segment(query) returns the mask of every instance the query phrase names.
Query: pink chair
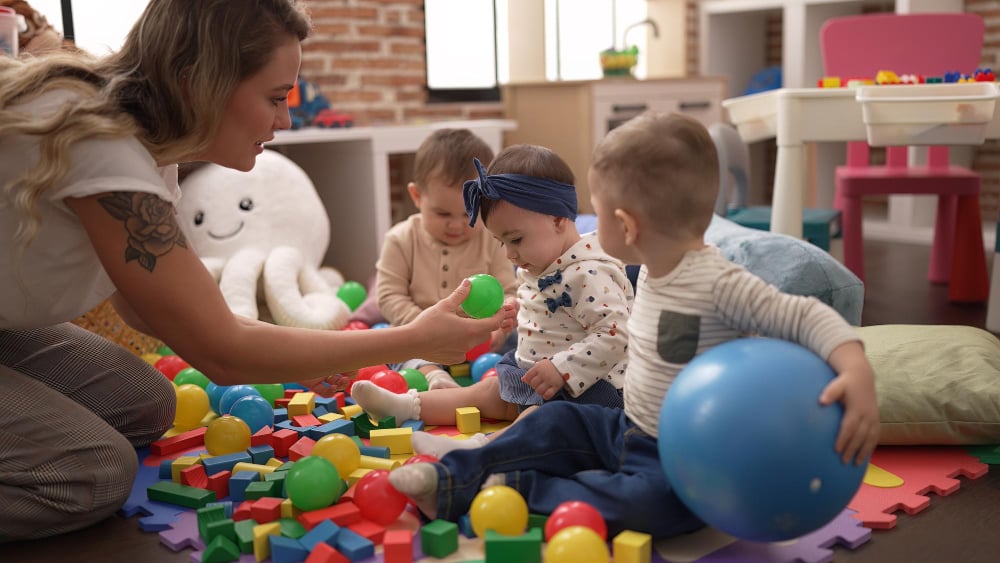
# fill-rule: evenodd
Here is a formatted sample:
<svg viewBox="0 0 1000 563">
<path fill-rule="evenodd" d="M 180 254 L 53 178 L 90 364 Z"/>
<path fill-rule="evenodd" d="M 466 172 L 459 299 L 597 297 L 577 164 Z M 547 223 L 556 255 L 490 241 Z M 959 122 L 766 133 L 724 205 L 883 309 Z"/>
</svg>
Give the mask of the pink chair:
<svg viewBox="0 0 1000 563">
<path fill-rule="evenodd" d="M 949 164 L 948 146 L 929 147 L 927 165 L 908 166 L 906 147 L 888 147 L 885 166 L 869 166 L 869 146 L 864 142 L 849 142 L 847 165 L 837 167 L 835 179 L 835 207 L 841 211 L 845 265 L 864 280 L 864 265 L 861 204 L 863 196 L 873 194 L 905 194 L 938 195 L 938 201 L 928 278 L 932 283 L 949 283 L 949 300 L 976 303 L 986 300 L 989 290 L 979 202 L 981 176 L 966 168 Z M 979 66 L 984 34 L 984 22 L 978 15 L 962 13 L 936 13 L 932 14 L 876 14 L 832 18 L 822 26 L 820 36 L 825 75 L 852 78 L 874 78 L 879 70 L 890 70 L 900 75 L 944 76 L 946 72 L 970 73 Z"/>
</svg>

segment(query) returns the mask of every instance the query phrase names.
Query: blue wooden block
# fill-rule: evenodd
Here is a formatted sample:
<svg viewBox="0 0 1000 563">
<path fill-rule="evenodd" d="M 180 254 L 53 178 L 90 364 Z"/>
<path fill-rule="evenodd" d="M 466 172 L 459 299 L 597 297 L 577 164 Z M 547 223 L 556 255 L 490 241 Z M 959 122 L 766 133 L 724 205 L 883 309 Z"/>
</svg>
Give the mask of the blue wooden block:
<svg viewBox="0 0 1000 563">
<path fill-rule="evenodd" d="M 323 520 L 311 530 L 297 540 L 311 553 L 317 544 L 322 543 L 326 543 L 332 546 L 336 546 L 336 540 L 341 530 L 340 526 L 329 520 Z"/>
<path fill-rule="evenodd" d="M 310 429 L 315 428 L 315 426 L 311 426 L 305 427 L 295 426 L 291 420 L 285 420 L 276 424 L 276 429 L 286 429 L 290 430 L 295 431 L 300 438 L 306 435 Z"/>
<path fill-rule="evenodd" d="M 424 422 L 421 420 L 409 420 L 404 422 L 400 426 L 400 428 L 411 428 L 415 432 L 424 430 L 425 426 Z"/>
<path fill-rule="evenodd" d="M 460 517 L 457 523 L 459 530 L 465 537 L 470 538 L 475 538 L 477 537 L 473 528 L 471 524 L 471 519 L 468 512 Z"/>
<path fill-rule="evenodd" d="M 341 528 L 336 540 L 336 548 L 352 561 L 356 561 L 374 556 L 374 543 L 360 535 L 347 528 Z"/>
<path fill-rule="evenodd" d="M 274 418 L 275 424 L 288 420 L 287 408 L 274 408 Z"/>
<path fill-rule="evenodd" d="M 232 501 L 216 501 L 216 502 L 207 503 L 206 507 L 222 506 L 223 507 L 226 518 L 232 518 L 233 510 L 233 505 Z"/>
<path fill-rule="evenodd" d="M 317 417 L 327 414 L 330 412 L 326 406 L 322 405 L 316 405 L 313 410 L 312 414 Z"/>
<path fill-rule="evenodd" d="M 390 448 L 386 446 L 375 446 L 363 445 L 359 447 L 361 455 L 390 459 Z"/>
<path fill-rule="evenodd" d="M 276 535 L 269 536 L 270 548 L 270 555 L 272 563 L 298 563 L 304 561 L 309 555 L 309 551 L 297 539 Z"/>
<path fill-rule="evenodd" d="M 334 433 L 344 434 L 350 436 L 354 435 L 354 424 L 350 420 L 344 419 L 338 419 L 318 426 L 312 427 L 305 434 L 310 438 L 317 441 L 324 436 Z"/>
<path fill-rule="evenodd" d="M 265 464 L 270 459 L 275 456 L 275 452 L 272 446 L 266 445 L 260 445 L 256 446 L 252 446 L 246 450 L 251 458 L 253 464 Z"/>
<path fill-rule="evenodd" d="M 172 479 L 172 464 L 175 459 L 167 459 L 160 462 L 158 476 L 161 479 Z"/>
<path fill-rule="evenodd" d="M 234 502 L 242 502 L 246 500 L 245 495 L 245 490 L 249 484 L 260 479 L 259 473 L 255 471 L 238 471 L 231 476 L 229 484 L 230 499 Z"/>
<path fill-rule="evenodd" d="M 252 461 L 250 456 L 246 451 L 206 458 L 201 461 L 204 467 L 207 475 L 211 476 L 222 471 L 231 471 L 236 464 L 240 462 L 250 463 Z"/>
</svg>

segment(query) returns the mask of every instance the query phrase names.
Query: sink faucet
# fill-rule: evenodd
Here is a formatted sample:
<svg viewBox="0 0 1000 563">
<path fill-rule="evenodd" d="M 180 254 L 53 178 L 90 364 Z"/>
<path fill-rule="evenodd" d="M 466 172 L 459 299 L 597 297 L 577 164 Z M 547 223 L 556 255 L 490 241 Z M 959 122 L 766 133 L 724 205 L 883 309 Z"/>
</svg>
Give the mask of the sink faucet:
<svg viewBox="0 0 1000 563">
<path fill-rule="evenodd" d="M 626 27 L 622 36 L 623 40 L 622 45 L 622 49 L 627 48 L 628 43 L 627 40 L 627 35 L 629 31 L 639 26 L 646 25 L 651 26 L 654 38 L 659 38 L 659 33 L 658 26 L 656 22 L 650 18 L 634 23 Z"/>
</svg>

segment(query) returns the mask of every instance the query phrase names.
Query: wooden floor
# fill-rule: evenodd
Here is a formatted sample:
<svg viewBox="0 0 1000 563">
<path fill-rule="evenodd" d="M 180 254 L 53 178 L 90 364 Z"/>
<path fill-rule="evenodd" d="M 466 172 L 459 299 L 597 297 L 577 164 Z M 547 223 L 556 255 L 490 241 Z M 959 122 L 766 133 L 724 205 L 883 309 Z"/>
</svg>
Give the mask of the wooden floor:
<svg viewBox="0 0 1000 563">
<path fill-rule="evenodd" d="M 855 551 L 836 549 L 834 560 L 860 563 L 961 561 L 967 563 L 995 561 L 1000 557 L 1000 534 L 996 525 L 1000 520 L 1000 468 L 975 481 L 964 481 L 958 491 L 945 498 L 932 497 L 931 506 L 915 516 L 899 515 L 899 522 L 893 530 L 874 532 L 870 541 Z M 955 324 L 985 327 L 986 305 L 955 305 L 947 303 L 945 287 L 927 284 L 925 273 L 930 251 L 924 246 L 871 241 L 865 244 L 867 279 L 863 325 L 888 324 Z M 189 551 L 174 554 L 158 544 L 158 534 L 140 532 L 137 521 L 116 516 L 88 529 L 46 540 L 0 545 L 0 562 L 71 561 L 75 563 L 116 561 L 140 561 L 144 563 L 173 563 L 190 560 Z"/>
</svg>

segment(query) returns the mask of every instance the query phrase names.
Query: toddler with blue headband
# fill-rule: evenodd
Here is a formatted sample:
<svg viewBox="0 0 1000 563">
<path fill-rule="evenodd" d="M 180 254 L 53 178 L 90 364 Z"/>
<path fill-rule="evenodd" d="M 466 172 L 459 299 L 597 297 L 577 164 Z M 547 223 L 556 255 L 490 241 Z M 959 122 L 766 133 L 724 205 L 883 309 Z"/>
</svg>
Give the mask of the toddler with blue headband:
<svg viewBox="0 0 1000 563">
<path fill-rule="evenodd" d="M 478 178 L 465 183 L 463 192 L 470 226 L 481 218 L 487 230 L 503 245 L 507 258 L 517 269 L 516 302 L 518 306 L 517 347 L 496 364 L 497 378 L 487 378 L 467 388 L 439 389 L 395 395 L 370 383 L 356 382 L 351 394 L 374 420 L 395 415 L 397 422 L 418 418 L 431 425 L 455 424 L 455 407 L 477 406 L 484 417 L 512 421 L 528 410 L 546 401 L 561 400 L 621 409 L 628 340 L 627 321 L 634 293 L 622 262 L 603 252 L 594 234 L 581 236 L 576 228 L 577 200 L 573 174 L 566 163 L 552 151 L 540 146 L 519 145 L 506 148 L 492 162 L 488 173 L 477 159 Z M 440 457 L 455 448 L 480 446 L 488 440 L 482 434 L 465 441 L 417 432 L 412 439 L 415 451 Z"/>
</svg>

